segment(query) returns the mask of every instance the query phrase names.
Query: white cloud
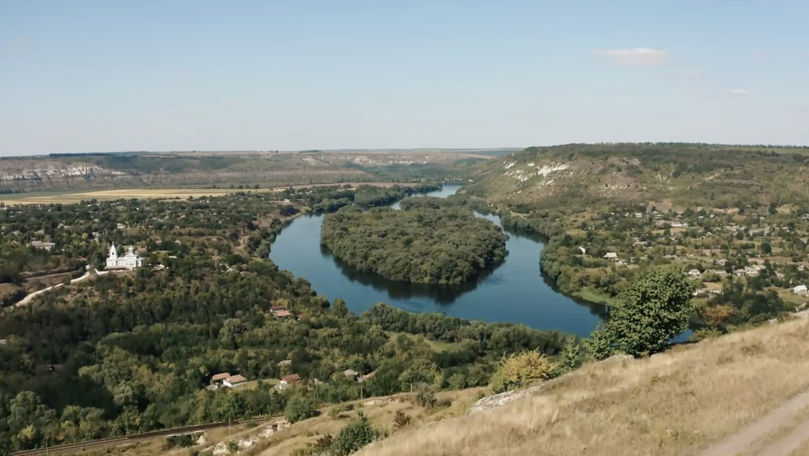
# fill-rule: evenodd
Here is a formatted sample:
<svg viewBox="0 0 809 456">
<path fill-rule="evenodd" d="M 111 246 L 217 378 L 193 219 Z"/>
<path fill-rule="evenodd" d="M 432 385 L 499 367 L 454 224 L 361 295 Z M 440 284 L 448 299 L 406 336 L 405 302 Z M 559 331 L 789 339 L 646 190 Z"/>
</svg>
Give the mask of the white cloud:
<svg viewBox="0 0 809 456">
<path fill-rule="evenodd" d="M 737 89 L 734 89 L 730 90 L 731 95 L 736 96 L 747 96 L 751 94 L 748 90 L 736 88 Z"/>
<path fill-rule="evenodd" d="M 669 52 L 665 51 L 648 48 L 635 48 L 631 49 L 593 50 L 594 54 L 602 57 L 605 62 L 616 65 L 629 66 L 660 66 L 667 63 Z"/>
</svg>

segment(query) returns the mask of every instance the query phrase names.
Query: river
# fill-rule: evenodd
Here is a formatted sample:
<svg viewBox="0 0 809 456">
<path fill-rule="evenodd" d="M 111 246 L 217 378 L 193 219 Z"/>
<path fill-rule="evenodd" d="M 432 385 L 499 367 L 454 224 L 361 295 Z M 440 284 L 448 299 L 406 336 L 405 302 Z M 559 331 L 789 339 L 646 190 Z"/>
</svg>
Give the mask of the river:
<svg viewBox="0 0 809 456">
<path fill-rule="evenodd" d="M 390 281 L 374 274 L 361 273 L 342 263 L 321 246 L 319 237 L 324 215 L 308 215 L 297 218 L 279 234 L 271 249 L 270 257 L 279 267 L 309 281 L 316 292 L 330 299 L 343 298 L 350 310 L 358 314 L 366 310 L 376 303 L 383 302 L 413 312 L 441 312 L 447 315 L 475 320 L 522 323 L 533 328 L 544 330 L 557 330 L 582 336 L 588 335 L 600 320 L 598 307 L 579 303 L 555 291 L 544 279 L 540 272 L 539 256 L 544 246 L 538 239 L 507 231 L 509 238 L 506 245 L 508 253 L 504 262 L 480 276 L 477 280 L 459 288 L 417 285 Z M 446 185 L 440 190 L 426 194 L 430 196 L 446 197 L 455 193 L 461 186 Z M 484 217 L 499 225 L 499 216 L 488 215 Z M 398 210 L 398 203 L 392 206 Z"/>
</svg>

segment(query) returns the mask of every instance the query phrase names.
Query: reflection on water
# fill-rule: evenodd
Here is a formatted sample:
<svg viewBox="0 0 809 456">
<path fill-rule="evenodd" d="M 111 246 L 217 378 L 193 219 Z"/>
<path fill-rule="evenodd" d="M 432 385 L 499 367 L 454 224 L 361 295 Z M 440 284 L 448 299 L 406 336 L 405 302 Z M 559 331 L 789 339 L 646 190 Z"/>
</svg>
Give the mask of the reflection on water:
<svg viewBox="0 0 809 456">
<path fill-rule="evenodd" d="M 353 312 L 360 313 L 379 301 L 410 311 L 423 312 L 439 312 L 458 317 L 488 321 L 519 322 L 538 329 L 553 329 L 587 336 L 599 321 L 603 311 L 602 307 L 579 303 L 559 293 L 547 284 L 540 272 L 539 255 L 544 245 L 541 241 L 518 233 L 508 232 L 507 255 L 504 262 L 486 271 L 475 280 L 459 287 L 430 286 L 391 281 L 372 273 L 363 273 L 339 261 L 319 244 L 323 215 L 299 217 L 283 230 L 272 246 L 270 257 L 278 266 L 308 280 L 316 291 L 330 299 L 343 298 Z M 427 195 L 444 197 L 455 193 L 459 186 L 445 186 L 441 190 Z M 491 214 L 484 217 L 500 225 L 500 218 Z"/>
</svg>

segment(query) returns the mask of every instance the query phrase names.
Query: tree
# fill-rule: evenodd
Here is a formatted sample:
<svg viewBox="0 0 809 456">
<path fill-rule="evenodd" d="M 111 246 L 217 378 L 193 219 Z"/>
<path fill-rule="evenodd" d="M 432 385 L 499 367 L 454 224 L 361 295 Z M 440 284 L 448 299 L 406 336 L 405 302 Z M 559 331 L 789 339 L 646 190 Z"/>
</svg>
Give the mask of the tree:
<svg viewBox="0 0 809 456">
<path fill-rule="evenodd" d="M 379 433 L 372 427 L 367 417 L 360 411 L 357 417 L 350 423 L 342 429 L 334 441 L 332 447 L 332 454 L 335 456 L 343 456 L 348 455 L 356 451 L 375 440 Z"/>
<path fill-rule="evenodd" d="M 610 313 L 607 323 L 607 328 L 614 338 L 619 349 L 634 356 L 643 356 L 661 351 L 667 346 L 670 339 L 686 329 L 692 310 L 690 299 L 694 286 L 678 268 L 656 268 L 642 272 L 620 295 L 620 304 Z"/>
<path fill-rule="evenodd" d="M 302 396 L 295 396 L 289 400 L 284 413 L 286 419 L 291 423 L 295 422 L 315 416 L 317 412 L 314 401 L 308 397 Z"/>
</svg>

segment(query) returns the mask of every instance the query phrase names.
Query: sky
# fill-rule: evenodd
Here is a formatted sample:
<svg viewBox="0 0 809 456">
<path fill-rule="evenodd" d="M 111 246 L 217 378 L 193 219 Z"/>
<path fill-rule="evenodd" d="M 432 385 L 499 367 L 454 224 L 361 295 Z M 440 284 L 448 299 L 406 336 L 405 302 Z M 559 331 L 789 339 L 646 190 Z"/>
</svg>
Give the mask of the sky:
<svg viewBox="0 0 809 456">
<path fill-rule="evenodd" d="M 0 0 L 0 155 L 147 150 L 284 150 L 357 148 L 474 147 L 520 147 L 578 142 L 670 141 L 745 144 L 809 145 L 809 2 L 725 0 L 583 1 L 353 1 L 248 1 Z"/>
</svg>

